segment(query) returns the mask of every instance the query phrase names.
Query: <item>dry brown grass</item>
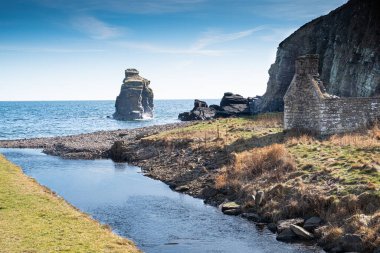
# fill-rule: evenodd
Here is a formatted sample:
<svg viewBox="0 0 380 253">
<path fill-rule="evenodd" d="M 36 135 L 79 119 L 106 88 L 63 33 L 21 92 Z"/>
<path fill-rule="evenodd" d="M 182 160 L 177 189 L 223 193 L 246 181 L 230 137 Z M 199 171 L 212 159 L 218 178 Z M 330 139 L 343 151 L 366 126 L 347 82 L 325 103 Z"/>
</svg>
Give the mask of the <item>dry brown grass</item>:
<svg viewBox="0 0 380 253">
<path fill-rule="evenodd" d="M 314 142 L 316 142 L 316 140 L 313 136 L 306 134 L 302 134 L 298 136 L 288 136 L 288 137 L 286 141 L 287 145 L 291 145 L 304 144 L 310 144 Z"/>
<path fill-rule="evenodd" d="M 359 133 L 361 132 L 336 135 L 331 136 L 327 141 L 331 142 L 333 144 L 340 146 L 352 146 L 360 148 L 369 148 L 380 147 L 380 129 L 378 125 L 379 124 L 375 124 L 372 128 L 365 132 Z"/>
<path fill-rule="evenodd" d="M 322 239 L 321 240 L 322 243 L 328 243 L 336 241 L 343 235 L 343 229 L 339 227 L 333 226 L 330 227 L 326 226 L 324 227 L 322 227 L 320 232 L 321 234 Z"/>
<path fill-rule="evenodd" d="M 265 187 L 280 182 L 287 173 L 295 170 L 295 165 L 292 156 L 287 151 L 283 145 L 279 144 L 274 144 L 261 148 L 256 148 L 240 153 L 234 155 L 232 164 L 224 169 L 219 175 L 216 180 L 216 187 L 219 188 L 227 187 L 232 191 L 241 193 L 241 196 L 249 196 L 252 191 L 253 181 L 257 187 Z"/>
<path fill-rule="evenodd" d="M 279 144 L 274 144 L 262 148 L 258 148 L 247 151 L 234 155 L 234 171 L 246 180 L 251 180 L 265 173 L 271 174 L 271 176 L 277 177 L 281 177 L 282 174 L 292 170 L 294 170 L 295 166 L 292 158 L 283 145 Z"/>
</svg>

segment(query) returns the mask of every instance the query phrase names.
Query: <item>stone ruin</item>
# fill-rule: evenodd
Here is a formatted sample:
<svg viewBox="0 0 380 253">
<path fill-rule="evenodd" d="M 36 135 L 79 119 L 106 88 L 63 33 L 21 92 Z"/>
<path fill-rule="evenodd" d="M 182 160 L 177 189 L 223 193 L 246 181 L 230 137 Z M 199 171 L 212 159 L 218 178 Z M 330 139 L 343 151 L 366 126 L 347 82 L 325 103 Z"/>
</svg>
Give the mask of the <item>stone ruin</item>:
<svg viewBox="0 0 380 253">
<path fill-rule="evenodd" d="M 118 120 L 130 120 L 148 118 L 152 118 L 154 105 L 153 104 L 153 90 L 149 87 L 150 81 L 140 76 L 139 77 L 139 72 L 135 69 L 125 69 L 125 75 L 119 96 L 117 96 L 115 105 L 116 111 L 113 115 L 114 118 Z"/>
<path fill-rule="evenodd" d="M 319 64 L 319 55 L 305 55 L 297 58 L 295 65 L 295 73 L 291 83 L 284 97 L 284 130 L 294 129 L 310 131 L 322 135 L 326 135 L 354 131 L 366 127 L 380 119 L 380 97 L 352 97 L 342 98 L 328 94 L 319 78 L 318 68 Z"/>
</svg>

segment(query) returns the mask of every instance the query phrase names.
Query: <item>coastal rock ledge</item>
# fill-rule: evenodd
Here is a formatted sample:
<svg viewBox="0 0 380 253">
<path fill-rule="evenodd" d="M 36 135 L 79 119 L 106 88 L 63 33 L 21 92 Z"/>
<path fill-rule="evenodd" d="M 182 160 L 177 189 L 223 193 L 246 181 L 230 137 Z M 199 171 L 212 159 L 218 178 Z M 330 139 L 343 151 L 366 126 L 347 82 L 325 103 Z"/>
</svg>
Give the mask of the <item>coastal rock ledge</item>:
<svg viewBox="0 0 380 253">
<path fill-rule="evenodd" d="M 149 87 L 150 81 L 140 76 L 139 75 L 139 71 L 135 69 L 125 69 L 125 75 L 119 96 L 117 96 L 115 105 L 116 111 L 113 115 L 114 119 L 121 120 L 131 120 L 147 118 L 152 118 L 154 105 L 153 104 L 153 90 Z"/>
</svg>

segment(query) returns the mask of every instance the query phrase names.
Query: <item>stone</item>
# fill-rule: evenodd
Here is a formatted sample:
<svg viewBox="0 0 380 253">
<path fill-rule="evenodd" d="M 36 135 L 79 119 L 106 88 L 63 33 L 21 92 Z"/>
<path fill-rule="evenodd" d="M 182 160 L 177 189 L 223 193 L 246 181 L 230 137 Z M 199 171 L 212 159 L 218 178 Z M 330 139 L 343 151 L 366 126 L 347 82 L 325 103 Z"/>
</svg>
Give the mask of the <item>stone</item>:
<svg viewBox="0 0 380 253">
<path fill-rule="evenodd" d="M 287 228 L 278 233 L 276 237 L 276 238 L 278 241 L 289 242 L 293 241 L 297 239 L 297 235 L 289 228 Z"/>
<path fill-rule="evenodd" d="M 254 222 L 262 222 L 262 218 L 256 213 L 242 213 L 241 216 L 246 219 Z"/>
<path fill-rule="evenodd" d="M 123 83 L 121 87 L 120 94 L 117 96 L 115 106 L 116 110 L 114 114 L 113 113 L 113 118 L 119 120 L 131 120 L 147 118 L 153 118 L 153 111 L 154 107 L 153 102 L 153 92 L 149 85 L 150 85 L 150 81 L 140 76 L 139 77 L 139 72 L 135 69 L 126 69 L 125 72 L 125 77 Z"/>
<path fill-rule="evenodd" d="M 180 113 L 177 118 L 182 121 L 186 121 L 203 120 L 209 120 L 214 118 L 215 114 L 215 109 L 211 108 L 209 108 L 206 102 L 196 99 L 194 101 L 194 105 L 193 109 L 189 112 Z"/>
<path fill-rule="evenodd" d="M 222 204 L 221 205 L 221 209 L 224 214 L 231 215 L 237 215 L 241 213 L 241 206 L 235 202 L 227 202 Z"/>
<path fill-rule="evenodd" d="M 217 117 L 225 117 L 235 115 L 235 116 L 248 115 L 250 114 L 248 99 L 243 97 L 242 96 L 238 94 L 234 94 L 230 92 L 226 92 L 223 97 L 220 103 L 220 110 L 216 112 Z"/>
<path fill-rule="evenodd" d="M 175 191 L 182 192 L 188 191 L 189 189 L 190 188 L 186 185 L 181 185 L 183 186 L 179 186 L 175 187 Z"/>
<path fill-rule="evenodd" d="M 261 205 L 264 199 L 264 193 L 263 191 L 259 191 L 256 193 L 255 200 L 255 205 L 258 207 Z"/>
<path fill-rule="evenodd" d="M 352 0 L 326 15 L 313 20 L 304 25 L 279 44 L 275 62 L 269 69 L 269 78 L 264 96 L 252 105 L 255 112 L 282 111 L 284 105 L 283 98 L 291 82 L 295 72 L 294 62 L 298 56 L 308 54 L 320 54 L 320 60 L 319 69 L 321 81 L 327 84 L 326 91 L 331 94 L 343 97 L 372 97 L 380 94 L 380 49 L 378 45 L 380 40 L 380 5 L 378 0 Z"/>
<path fill-rule="evenodd" d="M 319 217 L 314 217 L 316 216 L 312 217 L 306 220 L 303 226 L 303 228 L 309 231 L 314 231 L 317 227 L 321 226 L 323 222 L 321 218 Z"/>
<path fill-rule="evenodd" d="M 241 210 L 239 209 L 227 209 L 229 210 L 224 210 L 223 213 L 227 215 L 236 215 L 234 216 L 241 214 Z"/>
<path fill-rule="evenodd" d="M 362 252 L 364 249 L 363 241 L 360 235 L 354 234 L 346 234 L 340 239 L 339 244 L 343 251 L 348 252 Z"/>
<path fill-rule="evenodd" d="M 289 228 L 290 230 L 290 225 L 295 225 L 302 226 L 304 223 L 304 219 L 300 218 L 295 218 L 297 219 L 293 219 L 281 220 L 277 222 L 277 229 L 278 233 L 280 233 L 284 230 Z"/>
<path fill-rule="evenodd" d="M 370 123 L 375 123 L 380 117 L 380 97 L 376 98 L 352 98 L 338 98 L 329 94 L 324 91 L 323 84 L 318 78 L 319 55 L 305 55 L 297 58 L 294 77 L 284 97 L 284 130 L 303 130 L 321 135 L 328 135 L 353 131 L 368 127 Z"/>
<path fill-rule="evenodd" d="M 268 230 L 269 230 L 274 233 L 278 232 L 277 231 L 277 225 L 274 223 L 269 223 L 267 226 Z"/>
<path fill-rule="evenodd" d="M 219 105 L 212 105 L 208 106 L 206 102 L 201 100 L 195 99 L 194 104 L 194 108 L 189 112 L 184 112 L 179 114 L 178 117 L 181 121 L 206 120 L 217 118 L 222 118 L 236 116 L 250 115 L 250 110 L 249 103 L 248 99 L 243 97 L 240 95 L 228 92 L 223 94 L 224 95 Z"/>
<path fill-rule="evenodd" d="M 292 224 L 291 223 L 290 228 L 297 236 L 298 236 L 303 239 L 310 240 L 314 238 L 314 237 L 311 233 L 307 231 L 303 228 L 299 226 Z"/>
<path fill-rule="evenodd" d="M 206 102 L 204 101 L 200 101 L 202 100 L 195 99 L 194 104 L 194 109 L 199 108 L 207 108 L 208 106 Z"/>
<path fill-rule="evenodd" d="M 178 115 L 178 119 L 182 121 L 186 121 L 205 120 L 209 120 L 214 118 L 215 114 L 215 110 L 211 108 L 204 107 L 200 107 L 198 108 L 191 110 L 193 111 L 181 113 Z"/>
</svg>

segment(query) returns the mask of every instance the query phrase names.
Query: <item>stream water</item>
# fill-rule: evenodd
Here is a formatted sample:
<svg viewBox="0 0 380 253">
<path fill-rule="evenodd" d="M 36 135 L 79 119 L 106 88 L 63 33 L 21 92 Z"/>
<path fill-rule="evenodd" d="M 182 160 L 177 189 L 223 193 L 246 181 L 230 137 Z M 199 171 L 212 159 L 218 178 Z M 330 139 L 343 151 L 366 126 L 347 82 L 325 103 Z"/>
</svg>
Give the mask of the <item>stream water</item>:
<svg viewBox="0 0 380 253">
<path fill-rule="evenodd" d="M 20 166 L 26 174 L 34 178 L 41 184 L 46 186 L 75 206 L 93 217 L 102 223 L 110 225 L 117 234 L 131 239 L 145 252 L 168 252 L 172 253 L 201 252 L 269 252 L 324 252 L 315 247 L 298 244 L 287 244 L 276 241 L 275 236 L 265 228 L 259 228 L 252 223 L 241 218 L 224 215 L 216 208 L 203 204 L 202 200 L 193 198 L 187 195 L 175 192 L 162 182 L 148 178 L 142 175 L 139 168 L 122 163 L 115 163 L 110 160 L 67 160 L 43 154 L 41 150 L 23 149 L 0 149 L 7 159 Z"/>
</svg>

